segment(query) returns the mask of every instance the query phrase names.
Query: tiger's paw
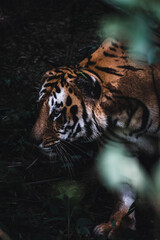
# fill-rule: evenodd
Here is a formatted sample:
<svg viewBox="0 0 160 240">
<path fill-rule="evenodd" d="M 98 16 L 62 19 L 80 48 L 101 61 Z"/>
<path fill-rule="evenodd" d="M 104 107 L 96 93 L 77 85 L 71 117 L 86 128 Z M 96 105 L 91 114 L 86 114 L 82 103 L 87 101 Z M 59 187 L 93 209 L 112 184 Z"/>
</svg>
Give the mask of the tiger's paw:
<svg viewBox="0 0 160 240">
<path fill-rule="evenodd" d="M 103 223 L 99 225 L 98 225 L 94 228 L 94 232 L 96 236 L 100 237 L 104 237 L 108 235 L 106 234 L 109 234 L 112 229 L 112 226 L 110 222 L 108 223 Z"/>
<path fill-rule="evenodd" d="M 135 231 L 135 217 L 132 215 L 121 217 L 121 216 L 117 218 L 117 213 L 116 216 L 112 216 L 109 222 L 107 223 L 103 223 L 95 227 L 94 231 L 97 237 L 100 237 L 105 240 L 108 239 L 113 239 L 118 240 L 119 238 L 120 237 L 125 235 L 125 232 L 129 233 L 128 232 L 129 229 L 133 231 Z"/>
</svg>

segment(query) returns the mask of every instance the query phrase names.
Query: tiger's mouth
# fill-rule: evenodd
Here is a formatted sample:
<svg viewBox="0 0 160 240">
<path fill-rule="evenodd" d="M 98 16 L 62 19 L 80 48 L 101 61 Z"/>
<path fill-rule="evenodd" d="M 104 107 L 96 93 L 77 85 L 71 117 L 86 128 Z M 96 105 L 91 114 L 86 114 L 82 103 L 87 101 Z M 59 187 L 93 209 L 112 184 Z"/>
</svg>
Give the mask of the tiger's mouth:
<svg viewBox="0 0 160 240">
<path fill-rule="evenodd" d="M 38 146 L 42 154 L 51 159 L 57 162 L 62 162 L 65 164 L 63 165 L 69 164 L 73 164 L 73 163 L 78 161 L 83 162 L 90 159 L 93 159 L 94 156 L 97 151 L 97 144 L 86 139 L 81 139 L 81 141 L 75 141 L 73 142 L 61 140 L 57 140 L 55 144 L 55 142 L 49 145 L 45 145 L 44 147 L 43 143 L 39 144 L 39 146 Z M 94 144 L 94 148 L 93 146 Z"/>
<path fill-rule="evenodd" d="M 58 155 L 57 154 L 55 148 L 55 144 L 53 144 L 49 146 L 43 146 L 42 142 L 41 144 L 38 145 L 40 146 L 38 146 L 41 152 L 45 155 L 50 157 L 54 157 Z"/>
</svg>

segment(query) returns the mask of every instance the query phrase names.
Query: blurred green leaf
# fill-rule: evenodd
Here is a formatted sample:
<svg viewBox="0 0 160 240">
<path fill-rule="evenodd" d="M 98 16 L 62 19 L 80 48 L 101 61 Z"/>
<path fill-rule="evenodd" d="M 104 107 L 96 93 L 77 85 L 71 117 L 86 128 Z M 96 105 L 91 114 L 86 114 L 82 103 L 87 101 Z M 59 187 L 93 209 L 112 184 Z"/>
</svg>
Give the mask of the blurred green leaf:
<svg viewBox="0 0 160 240">
<path fill-rule="evenodd" d="M 97 165 L 103 182 L 105 186 L 106 186 L 113 189 L 119 189 L 119 188 L 123 182 L 127 183 L 132 185 L 138 192 L 145 194 L 148 190 L 152 191 L 152 188 L 150 180 L 148 176 L 143 168 L 139 163 L 136 158 L 133 158 L 128 152 L 122 144 L 112 143 L 111 143 L 106 146 L 97 159 Z"/>
<path fill-rule="evenodd" d="M 160 199 L 160 161 L 159 159 L 158 163 L 157 163 L 152 171 L 153 181 L 155 188 L 155 193 L 153 197 L 153 198 Z"/>
<path fill-rule="evenodd" d="M 107 37 L 119 38 L 123 41 L 128 43 L 129 54 L 134 53 L 139 54 L 139 58 L 142 55 L 146 55 L 150 41 L 150 30 L 146 24 L 144 19 L 140 16 L 136 16 L 133 18 L 129 18 L 131 17 L 126 18 L 122 17 L 120 19 L 116 17 L 110 17 L 110 19 L 102 20 L 99 35 L 106 38 Z"/>
<path fill-rule="evenodd" d="M 148 62 L 149 64 L 156 63 L 160 62 L 160 48 L 158 47 L 154 47 L 148 51 Z"/>
<path fill-rule="evenodd" d="M 125 42 L 129 48 L 129 54 L 135 53 L 137 58 L 145 57 L 146 61 L 150 64 L 159 62 L 159 49 L 157 48 L 155 43 L 153 44 L 155 37 L 153 32 L 160 31 L 159 27 L 160 21 L 160 1 L 154 1 L 144 0 L 140 1 L 134 0 L 112 0 L 106 2 L 117 8 L 117 7 L 124 13 L 118 15 L 116 14 L 108 17 L 102 20 L 100 27 L 99 35 L 104 38 L 109 37 L 117 38 Z"/>
<path fill-rule="evenodd" d="M 58 183 L 57 189 L 59 193 L 60 194 L 56 197 L 62 200 L 64 200 L 65 195 L 69 200 L 73 200 L 78 203 L 82 198 L 83 196 L 83 192 L 82 188 L 78 183 L 77 185 L 76 181 L 70 181 L 68 180 L 63 182 L 59 184 Z"/>
<path fill-rule="evenodd" d="M 111 0 L 106 0 L 107 3 L 108 1 L 108 3 L 113 5 L 114 7 L 114 5 L 124 7 L 133 7 L 137 6 L 138 2 L 137 0 L 113 0 L 109 1 Z"/>
</svg>

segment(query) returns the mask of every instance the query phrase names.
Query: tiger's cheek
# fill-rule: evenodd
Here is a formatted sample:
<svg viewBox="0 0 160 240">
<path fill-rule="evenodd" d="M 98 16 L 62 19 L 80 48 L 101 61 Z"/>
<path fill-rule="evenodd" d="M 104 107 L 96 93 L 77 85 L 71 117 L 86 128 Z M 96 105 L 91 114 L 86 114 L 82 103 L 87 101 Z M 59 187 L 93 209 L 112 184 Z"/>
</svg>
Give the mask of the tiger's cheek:
<svg viewBox="0 0 160 240">
<path fill-rule="evenodd" d="M 64 107 L 63 110 L 61 118 L 57 119 L 56 125 L 57 127 L 60 139 L 63 140 L 69 139 L 69 137 L 71 133 L 72 129 L 73 121 L 70 115 L 70 112 L 68 107 Z"/>
<path fill-rule="evenodd" d="M 65 112 L 63 114 L 64 121 L 59 131 L 60 133 L 60 137 L 63 141 L 64 140 L 68 139 L 66 140 L 72 141 L 76 140 L 79 136 L 82 128 L 81 129 L 81 125 L 83 127 L 84 125 L 81 112 L 79 106 L 77 105 L 71 105 L 67 107 L 65 107 Z"/>
<path fill-rule="evenodd" d="M 72 123 L 72 131 L 70 135 L 71 142 L 72 141 L 76 140 L 82 137 L 85 137 L 86 133 L 85 124 L 83 113 L 83 111 L 80 103 L 76 105 L 74 105 L 70 108 L 70 112 L 73 125 Z"/>
</svg>

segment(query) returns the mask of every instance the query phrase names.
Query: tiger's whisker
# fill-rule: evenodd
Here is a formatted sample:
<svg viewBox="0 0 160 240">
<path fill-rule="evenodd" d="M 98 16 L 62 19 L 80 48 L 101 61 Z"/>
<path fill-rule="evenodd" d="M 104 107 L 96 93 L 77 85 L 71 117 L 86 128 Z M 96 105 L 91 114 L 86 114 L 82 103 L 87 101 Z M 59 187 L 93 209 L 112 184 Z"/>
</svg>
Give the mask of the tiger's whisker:
<svg viewBox="0 0 160 240">
<path fill-rule="evenodd" d="M 72 164 L 71 158 L 68 154 L 68 153 L 61 144 L 59 146 L 64 153 L 64 155 L 63 156 L 66 163 L 66 168 L 67 166 L 70 176 L 72 177 L 73 174 L 71 166 Z"/>
<path fill-rule="evenodd" d="M 57 151 L 57 155 L 60 155 L 60 159 L 61 159 L 64 165 L 65 169 L 66 169 L 65 161 L 64 160 L 63 155 L 61 151 L 62 150 L 60 150 L 58 145 L 55 145 L 56 151 Z"/>
</svg>

